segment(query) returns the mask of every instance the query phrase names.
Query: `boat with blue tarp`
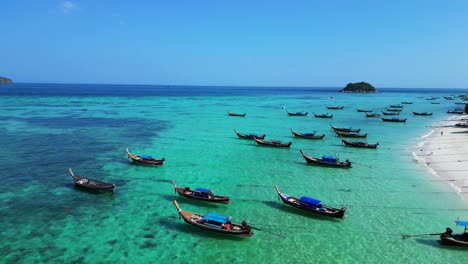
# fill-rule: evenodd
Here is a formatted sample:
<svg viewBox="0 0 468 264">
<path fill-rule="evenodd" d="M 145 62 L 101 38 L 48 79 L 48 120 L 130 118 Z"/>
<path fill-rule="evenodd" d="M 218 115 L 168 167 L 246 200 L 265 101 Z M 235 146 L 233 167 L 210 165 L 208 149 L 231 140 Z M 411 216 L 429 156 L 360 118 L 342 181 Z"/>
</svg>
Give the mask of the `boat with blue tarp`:
<svg viewBox="0 0 468 264">
<path fill-rule="evenodd" d="M 346 162 L 341 162 L 337 156 L 330 156 L 326 155 L 321 158 L 316 158 L 306 155 L 300 148 L 300 152 L 305 160 L 306 160 L 307 164 L 326 167 L 345 168 L 351 168 L 351 162 L 348 160 L 344 161 Z"/>
<path fill-rule="evenodd" d="M 315 131 L 311 133 L 301 133 L 294 131 L 291 129 L 290 129 L 293 135 L 298 138 L 309 139 L 323 139 L 325 136 L 325 134 L 319 135 Z"/>
<path fill-rule="evenodd" d="M 193 225 L 200 228 L 221 233 L 236 235 L 249 236 L 253 236 L 252 228 L 244 219 L 241 224 L 231 222 L 231 217 L 215 213 L 210 213 L 203 215 L 187 211 L 182 210 L 175 199 L 173 202 L 179 213 L 186 223 Z"/>
<path fill-rule="evenodd" d="M 246 133 L 248 134 L 239 133 L 235 128 L 234 130 L 235 132 L 238 137 L 244 139 L 252 139 L 256 138 L 263 139 L 266 137 L 266 134 L 261 135 L 253 133 Z"/>
<path fill-rule="evenodd" d="M 286 204 L 302 210 L 321 215 L 336 218 L 343 218 L 346 210 L 344 207 L 340 209 L 335 208 L 328 206 L 322 204 L 320 200 L 313 198 L 305 196 L 298 198 L 289 195 L 284 193 L 281 193 L 277 185 L 274 185 L 279 198 Z"/>
<path fill-rule="evenodd" d="M 164 164 L 165 158 L 160 159 L 156 159 L 150 155 L 143 155 L 139 156 L 131 153 L 130 152 L 127 147 L 126 150 L 127 153 L 129 159 L 130 158 L 133 163 L 141 165 L 159 166 L 163 166 Z"/>
<path fill-rule="evenodd" d="M 456 225 L 459 226 L 464 227 L 464 232 L 460 234 L 453 234 L 453 230 L 449 227 L 446 228 L 446 232 L 441 234 L 440 237 L 441 243 L 445 245 L 454 246 L 468 247 L 468 221 L 462 221 L 459 220 L 455 221 Z"/>
<path fill-rule="evenodd" d="M 177 186 L 174 180 L 171 180 L 172 183 L 174 187 L 176 193 L 177 193 L 181 196 L 192 199 L 209 202 L 220 203 L 224 203 L 226 204 L 230 202 L 230 197 L 226 196 L 224 196 L 214 195 L 214 191 L 210 189 L 206 188 L 197 188 L 193 190 L 189 187 L 182 188 L 182 187 Z"/>
</svg>

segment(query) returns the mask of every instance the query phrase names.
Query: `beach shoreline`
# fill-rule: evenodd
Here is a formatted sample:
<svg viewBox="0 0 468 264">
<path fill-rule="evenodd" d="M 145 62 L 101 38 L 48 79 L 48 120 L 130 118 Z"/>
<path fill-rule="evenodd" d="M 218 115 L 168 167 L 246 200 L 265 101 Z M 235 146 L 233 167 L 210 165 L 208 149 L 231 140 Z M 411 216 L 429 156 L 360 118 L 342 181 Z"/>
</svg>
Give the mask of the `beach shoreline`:
<svg viewBox="0 0 468 264">
<path fill-rule="evenodd" d="M 432 131 L 425 135 L 421 136 L 422 140 L 416 145 L 412 154 L 414 161 L 426 167 L 431 174 L 439 178 L 448 185 L 460 196 L 466 201 L 468 201 L 468 128 L 455 127 L 456 123 L 468 122 L 460 119 L 464 118 L 468 118 L 468 115 L 457 115 L 437 122 L 431 126 Z"/>
</svg>

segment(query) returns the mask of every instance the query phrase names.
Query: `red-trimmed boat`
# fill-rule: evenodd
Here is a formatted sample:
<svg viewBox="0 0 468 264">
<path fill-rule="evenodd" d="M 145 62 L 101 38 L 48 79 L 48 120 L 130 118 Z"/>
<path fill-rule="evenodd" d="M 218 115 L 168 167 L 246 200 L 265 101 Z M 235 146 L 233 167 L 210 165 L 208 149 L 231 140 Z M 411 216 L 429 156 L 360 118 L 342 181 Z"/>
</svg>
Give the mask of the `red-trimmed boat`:
<svg viewBox="0 0 468 264">
<path fill-rule="evenodd" d="M 193 190 L 188 187 L 184 187 L 186 188 L 179 187 L 175 184 L 174 180 L 171 180 L 172 183 L 176 192 L 181 196 L 192 199 L 197 200 L 209 202 L 220 203 L 224 203 L 226 204 L 230 202 L 230 198 L 226 196 L 222 196 L 214 195 L 213 190 L 204 188 L 197 188 Z"/>
<path fill-rule="evenodd" d="M 288 148 L 291 146 L 292 142 L 287 143 L 277 140 L 264 140 L 256 138 L 254 138 L 255 142 L 260 145 L 265 146 L 281 148 Z"/>
<path fill-rule="evenodd" d="M 465 231 L 461 234 L 453 234 L 453 230 L 449 227 L 446 228 L 446 232 L 441 234 L 440 237 L 441 243 L 445 245 L 452 246 L 468 247 L 468 221 L 455 221 L 455 223 L 459 226 L 463 226 Z"/>
<path fill-rule="evenodd" d="M 74 174 L 71 168 L 69 168 L 69 171 L 74 182 L 77 187 L 97 192 L 113 192 L 115 188 L 115 185 L 110 183 L 104 182 L 89 178 L 85 177 L 78 176 Z"/>
<path fill-rule="evenodd" d="M 314 116 L 317 118 L 333 118 L 333 114 L 327 114 L 329 113 L 325 114 L 315 114 L 314 112 Z"/>
<path fill-rule="evenodd" d="M 235 235 L 250 236 L 254 235 L 253 234 L 251 225 L 250 227 L 244 219 L 241 224 L 231 222 L 231 218 L 226 216 L 215 213 L 210 213 L 203 215 L 187 211 L 182 210 L 175 199 L 173 202 L 183 220 L 187 223 L 206 230 L 227 234 Z"/>
<path fill-rule="evenodd" d="M 291 129 L 290 129 L 293 135 L 298 138 L 309 139 L 323 139 L 325 136 L 325 134 L 319 135 L 317 135 L 315 131 L 311 133 L 301 133 L 294 131 Z"/>
<path fill-rule="evenodd" d="M 386 118 L 382 117 L 382 119 L 381 117 L 382 121 L 387 122 L 406 122 L 407 119 L 405 118 L 396 118 L 398 117 Z"/>
<path fill-rule="evenodd" d="M 286 110 L 285 111 L 287 112 L 288 116 L 307 116 L 308 114 L 308 112 L 290 112 Z"/>
<path fill-rule="evenodd" d="M 361 129 L 354 129 L 350 127 L 348 128 L 341 128 L 335 127 L 332 125 L 330 125 L 331 127 L 334 131 L 343 132 L 355 132 L 357 133 L 361 131 Z"/>
<path fill-rule="evenodd" d="M 297 198 L 284 193 L 281 193 L 277 185 L 274 185 L 279 198 L 286 204 L 305 211 L 324 216 L 335 218 L 343 218 L 346 211 L 346 208 L 339 209 L 327 206 L 322 204 L 321 201 L 316 199 L 305 196 L 300 197 L 302 198 Z"/>
<path fill-rule="evenodd" d="M 127 147 L 126 150 L 127 153 L 129 159 L 130 158 L 133 163 L 141 165 L 158 166 L 163 166 L 164 164 L 165 158 L 159 159 L 161 160 L 156 159 L 149 155 L 143 155 L 139 156 L 131 153 L 130 152 Z"/>
<path fill-rule="evenodd" d="M 367 137 L 367 133 L 363 134 L 360 134 L 356 132 L 345 132 L 335 131 L 336 134 L 341 137 L 358 138 L 365 138 Z"/>
<path fill-rule="evenodd" d="M 326 167 L 343 168 L 351 168 L 351 163 L 348 159 L 344 162 L 340 162 L 338 157 L 330 156 L 324 156 L 321 158 L 315 158 L 304 154 L 302 150 L 300 148 L 300 152 L 308 164 L 313 165 Z"/>
<path fill-rule="evenodd" d="M 344 109 L 344 106 L 327 106 L 326 105 L 327 109 L 335 110 L 339 110 Z"/>
<path fill-rule="evenodd" d="M 246 139 L 255 139 L 253 138 L 264 139 L 266 136 L 266 134 L 261 135 L 261 136 L 257 134 L 253 133 L 245 134 L 237 132 L 237 131 L 238 130 L 234 129 L 235 132 L 239 138 Z"/>
<path fill-rule="evenodd" d="M 246 113 L 241 114 L 232 112 L 228 112 L 229 117 L 230 116 L 243 117 L 247 116 L 246 115 Z"/>
<path fill-rule="evenodd" d="M 350 141 L 342 138 L 342 142 L 347 146 L 359 148 L 367 148 L 376 149 L 379 144 L 380 143 L 370 144 L 369 143 L 362 141 Z"/>
</svg>

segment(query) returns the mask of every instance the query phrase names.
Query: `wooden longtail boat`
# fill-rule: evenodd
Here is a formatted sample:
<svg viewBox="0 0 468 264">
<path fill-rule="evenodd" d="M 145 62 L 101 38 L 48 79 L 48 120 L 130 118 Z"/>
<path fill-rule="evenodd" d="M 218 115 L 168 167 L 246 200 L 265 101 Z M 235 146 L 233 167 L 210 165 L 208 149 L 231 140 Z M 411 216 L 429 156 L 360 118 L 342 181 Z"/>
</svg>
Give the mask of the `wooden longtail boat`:
<svg viewBox="0 0 468 264">
<path fill-rule="evenodd" d="M 280 140 L 264 140 L 256 138 L 254 138 L 257 144 L 264 146 L 274 147 L 283 148 L 288 148 L 291 146 L 292 142 L 287 143 L 279 141 Z"/>
<path fill-rule="evenodd" d="M 403 108 L 403 105 L 389 105 L 390 107 L 395 108 Z"/>
<path fill-rule="evenodd" d="M 277 185 L 274 185 L 279 198 L 286 204 L 305 211 L 320 215 L 325 216 L 336 218 L 343 218 L 345 211 L 346 213 L 346 208 L 339 209 L 327 206 L 322 204 L 321 201 L 316 199 L 305 196 L 298 198 L 289 195 L 284 193 L 281 193 Z"/>
<path fill-rule="evenodd" d="M 400 108 L 386 108 L 387 111 L 392 112 L 400 112 L 404 109 Z"/>
<path fill-rule="evenodd" d="M 413 112 L 414 115 L 425 116 L 430 116 L 434 113 L 430 112 Z"/>
<path fill-rule="evenodd" d="M 333 114 L 331 114 L 331 115 L 327 113 L 328 114 L 315 114 L 314 112 L 314 116 L 317 118 L 333 118 Z"/>
<path fill-rule="evenodd" d="M 187 223 L 203 229 L 204 229 L 221 233 L 228 234 L 236 235 L 253 236 L 252 227 L 250 227 L 244 219 L 241 224 L 231 222 L 230 217 L 214 213 L 210 213 L 203 215 L 187 211 L 182 210 L 175 199 L 173 202 L 183 220 Z"/>
<path fill-rule="evenodd" d="M 230 116 L 245 117 L 246 115 L 246 113 L 241 114 L 232 112 L 228 112 L 229 117 Z"/>
<path fill-rule="evenodd" d="M 74 174 L 71 168 L 69 168 L 69 171 L 74 182 L 76 186 L 85 189 L 98 192 L 113 192 L 115 188 L 114 184 L 104 182 L 89 178 L 85 177 L 78 176 Z"/>
<path fill-rule="evenodd" d="M 463 102 L 455 102 L 455 104 L 461 105 L 465 105 L 467 103 Z"/>
<path fill-rule="evenodd" d="M 386 112 L 382 111 L 382 114 L 385 115 L 399 115 L 400 114 L 399 110 L 398 112 Z"/>
<path fill-rule="evenodd" d="M 356 132 L 344 132 L 336 131 L 335 129 L 335 133 L 339 136 L 342 137 L 359 138 L 365 138 L 367 137 L 367 133 L 363 134 L 360 134 Z"/>
<path fill-rule="evenodd" d="M 326 134 L 318 135 L 314 132 L 312 133 L 302 133 L 296 132 L 291 129 L 290 129 L 292 133 L 295 137 L 307 139 L 322 139 L 326 136 L 324 135 Z"/>
<path fill-rule="evenodd" d="M 459 226 L 463 226 L 464 228 L 464 232 L 460 234 L 453 234 L 453 230 L 449 227 L 446 228 L 446 232 L 441 234 L 440 235 L 440 239 L 442 244 L 450 246 L 453 246 L 468 247 L 468 221 L 455 221 L 455 223 Z"/>
<path fill-rule="evenodd" d="M 413 104 L 413 102 L 403 101 L 402 100 L 401 104 Z"/>
<path fill-rule="evenodd" d="M 244 134 L 237 132 L 235 128 L 234 130 L 235 132 L 239 138 L 246 139 L 255 139 L 253 138 L 264 139 L 266 136 L 266 134 L 261 135 L 261 136 L 257 134 L 254 133 Z"/>
<path fill-rule="evenodd" d="M 444 99 L 449 100 L 454 100 L 455 98 L 453 96 L 445 97 L 444 95 Z"/>
<path fill-rule="evenodd" d="M 323 156 L 321 159 L 312 157 L 304 154 L 302 150 L 300 148 L 300 152 L 308 164 L 313 165 L 326 167 L 345 168 L 351 168 L 351 163 L 348 159 L 344 162 L 340 162 L 338 158 L 333 156 Z"/>
<path fill-rule="evenodd" d="M 369 118 L 376 118 L 380 117 L 380 114 L 375 113 L 371 113 L 371 114 L 366 113 L 366 117 Z"/>
<path fill-rule="evenodd" d="M 406 122 L 407 119 L 405 118 L 396 118 L 398 117 L 386 118 L 382 117 L 382 119 L 381 117 L 382 121 L 387 122 Z"/>
<path fill-rule="evenodd" d="M 373 110 L 358 109 L 357 109 L 357 112 L 363 112 L 368 113 L 369 112 L 373 112 Z"/>
<path fill-rule="evenodd" d="M 357 132 L 357 133 L 361 131 L 361 129 L 354 129 L 350 127 L 351 128 L 343 128 L 335 127 L 332 125 L 330 125 L 331 127 L 334 131 L 343 132 Z"/>
<path fill-rule="evenodd" d="M 440 102 L 431 102 L 431 104 L 440 104 Z"/>
<path fill-rule="evenodd" d="M 145 155 L 140 156 L 130 153 L 130 152 L 127 147 L 126 149 L 126 153 L 127 151 L 128 158 L 130 158 L 133 163 L 141 165 L 158 166 L 163 166 L 164 164 L 165 158 L 163 158 L 159 160 L 152 157 L 153 156 Z"/>
<path fill-rule="evenodd" d="M 370 144 L 366 142 L 360 141 L 350 141 L 342 138 L 342 142 L 347 146 L 359 148 L 367 148 L 376 149 L 379 144 L 380 143 Z"/>
<path fill-rule="evenodd" d="M 172 183 L 176 192 L 181 196 L 186 197 L 192 199 L 209 202 L 220 203 L 224 203 L 226 204 L 230 202 L 230 198 L 226 196 L 222 196 L 214 195 L 213 191 L 209 189 L 203 188 L 197 188 L 193 190 L 188 187 L 183 188 L 181 187 L 176 186 L 174 180 L 171 180 Z"/>
<path fill-rule="evenodd" d="M 335 110 L 339 110 L 344 109 L 344 106 L 327 106 L 326 105 L 327 109 Z"/>
<path fill-rule="evenodd" d="M 454 114 L 462 114 L 465 112 L 462 110 L 450 110 L 448 111 L 447 112 L 447 113 Z"/>
<path fill-rule="evenodd" d="M 289 116 L 307 116 L 308 112 L 289 112 L 286 110 L 285 110 Z"/>
</svg>

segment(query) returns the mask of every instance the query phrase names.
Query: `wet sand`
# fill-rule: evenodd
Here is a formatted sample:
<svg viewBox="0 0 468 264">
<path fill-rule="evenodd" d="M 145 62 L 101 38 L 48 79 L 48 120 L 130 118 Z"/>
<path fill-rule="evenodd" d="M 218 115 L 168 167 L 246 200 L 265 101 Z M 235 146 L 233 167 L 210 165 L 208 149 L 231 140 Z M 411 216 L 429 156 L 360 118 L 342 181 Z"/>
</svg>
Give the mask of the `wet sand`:
<svg viewBox="0 0 468 264">
<path fill-rule="evenodd" d="M 466 123 L 468 120 L 460 120 L 467 119 L 468 115 L 457 115 L 439 122 L 433 126 L 431 133 L 422 137 L 423 141 L 418 145 L 413 153 L 414 159 L 427 167 L 431 173 L 439 177 L 452 187 L 463 198 L 468 199 L 468 128 L 455 127 L 455 123 Z"/>
</svg>

